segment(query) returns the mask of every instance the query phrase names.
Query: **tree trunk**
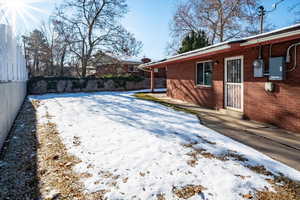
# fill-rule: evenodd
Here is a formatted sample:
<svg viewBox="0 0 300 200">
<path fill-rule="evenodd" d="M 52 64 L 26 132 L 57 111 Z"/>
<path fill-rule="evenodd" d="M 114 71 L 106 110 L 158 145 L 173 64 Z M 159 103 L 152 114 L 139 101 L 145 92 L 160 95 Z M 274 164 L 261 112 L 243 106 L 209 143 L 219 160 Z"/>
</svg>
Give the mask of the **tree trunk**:
<svg viewBox="0 0 300 200">
<path fill-rule="evenodd" d="M 67 50 L 66 46 L 64 46 L 61 57 L 60 62 L 60 76 L 64 76 L 64 63 L 66 52 L 66 48 Z"/>
<path fill-rule="evenodd" d="M 220 33 L 219 38 L 220 42 L 223 42 L 224 40 L 224 28 L 223 17 L 221 17 L 220 26 Z"/>
<path fill-rule="evenodd" d="M 86 77 L 86 76 L 87 72 L 86 74 L 87 70 L 87 59 L 83 58 L 82 61 L 82 76 L 83 78 Z"/>
<path fill-rule="evenodd" d="M 222 42 L 224 41 L 224 31 L 222 27 L 220 30 L 220 39 L 219 37 L 221 43 Z"/>
</svg>

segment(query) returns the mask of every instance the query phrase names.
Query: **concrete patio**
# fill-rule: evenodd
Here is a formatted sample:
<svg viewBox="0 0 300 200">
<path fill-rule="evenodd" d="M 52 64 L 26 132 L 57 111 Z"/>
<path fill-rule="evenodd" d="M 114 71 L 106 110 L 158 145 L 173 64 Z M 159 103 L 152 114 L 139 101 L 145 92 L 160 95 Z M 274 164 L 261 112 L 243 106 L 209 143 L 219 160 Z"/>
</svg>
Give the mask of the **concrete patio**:
<svg viewBox="0 0 300 200">
<path fill-rule="evenodd" d="M 254 121 L 241 119 L 239 115 L 232 114 L 225 111 L 220 111 L 203 108 L 197 105 L 185 102 L 170 98 L 164 93 L 149 93 L 149 95 L 160 100 L 178 107 L 191 110 L 196 111 L 202 124 L 220 133 L 244 144 L 252 147 L 274 159 L 284 163 L 300 171 L 300 134 L 291 132 L 275 127 L 271 125 Z"/>
</svg>

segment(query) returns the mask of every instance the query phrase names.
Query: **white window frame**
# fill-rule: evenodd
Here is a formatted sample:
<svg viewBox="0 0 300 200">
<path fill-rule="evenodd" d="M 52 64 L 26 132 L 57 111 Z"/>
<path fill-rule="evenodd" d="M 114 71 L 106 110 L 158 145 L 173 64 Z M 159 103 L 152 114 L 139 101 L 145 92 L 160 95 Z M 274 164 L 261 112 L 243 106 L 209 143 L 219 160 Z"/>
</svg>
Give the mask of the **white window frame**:
<svg viewBox="0 0 300 200">
<path fill-rule="evenodd" d="M 211 88 L 212 86 L 212 82 L 211 85 L 197 84 L 198 72 L 198 64 L 203 63 L 213 63 L 213 60 L 206 60 L 204 61 L 196 62 L 195 69 L 195 73 L 196 71 L 195 76 L 195 86 L 198 87 L 206 87 Z M 203 72 L 202 76 L 203 74 L 203 80 L 205 79 L 205 75 Z M 212 75 L 213 73 L 213 69 L 212 70 Z M 211 66 L 213 67 L 213 65 Z"/>
</svg>

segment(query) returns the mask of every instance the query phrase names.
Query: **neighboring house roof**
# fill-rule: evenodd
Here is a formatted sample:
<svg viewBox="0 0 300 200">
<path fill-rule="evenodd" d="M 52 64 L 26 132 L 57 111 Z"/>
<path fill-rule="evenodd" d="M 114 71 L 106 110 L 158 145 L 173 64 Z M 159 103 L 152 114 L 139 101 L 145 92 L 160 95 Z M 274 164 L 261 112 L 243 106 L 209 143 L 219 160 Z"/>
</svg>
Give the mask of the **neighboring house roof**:
<svg viewBox="0 0 300 200">
<path fill-rule="evenodd" d="M 120 56 L 118 57 L 114 55 L 107 53 L 102 53 L 104 54 L 100 55 L 99 56 L 96 60 L 96 57 L 94 63 L 98 66 L 104 65 L 119 64 L 127 64 L 138 65 L 142 64 L 141 59 L 140 59 L 136 57 Z"/>
<path fill-rule="evenodd" d="M 128 64 L 140 64 L 144 63 L 142 61 L 141 62 L 142 58 L 130 56 L 121 56 L 120 58 L 119 56 L 119 61 L 120 59 L 123 63 Z"/>
<path fill-rule="evenodd" d="M 195 50 L 180 54 L 166 58 L 161 60 L 140 65 L 139 68 L 158 67 L 168 64 L 182 61 L 194 59 L 215 54 L 229 51 L 233 50 L 237 48 L 245 47 L 254 46 L 262 44 L 266 44 L 272 41 L 284 41 L 284 38 L 289 38 L 289 40 L 294 39 L 300 39 L 300 24 L 295 24 L 295 25 L 272 31 L 245 38 L 229 41 L 224 42 L 216 44 Z"/>
</svg>

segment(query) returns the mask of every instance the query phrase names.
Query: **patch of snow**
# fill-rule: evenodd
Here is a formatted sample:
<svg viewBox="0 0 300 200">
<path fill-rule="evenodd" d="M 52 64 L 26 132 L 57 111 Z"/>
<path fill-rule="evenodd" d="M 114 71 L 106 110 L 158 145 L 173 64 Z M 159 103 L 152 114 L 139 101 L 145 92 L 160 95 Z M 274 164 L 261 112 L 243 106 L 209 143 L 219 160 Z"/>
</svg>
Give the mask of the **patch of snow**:
<svg viewBox="0 0 300 200">
<path fill-rule="evenodd" d="M 142 89 L 144 90 L 139 90 L 133 92 L 135 93 L 149 93 L 152 91 L 149 89 Z M 154 88 L 155 92 L 166 92 L 167 90 L 167 88 L 156 88 L 155 90 Z"/>
<path fill-rule="evenodd" d="M 3 167 L 7 165 L 7 163 L 3 161 L 0 161 L 0 167 Z"/>
<path fill-rule="evenodd" d="M 77 173 L 90 173 L 91 177 L 82 179 L 88 192 L 92 193 L 101 190 L 109 190 L 105 197 L 112 200 L 123 199 L 157 199 L 156 195 L 164 194 L 166 199 L 179 199 L 172 192 L 173 187 L 183 187 L 187 185 L 200 185 L 208 189 L 200 194 L 190 198 L 191 200 L 198 199 L 233 200 L 243 199 L 241 194 L 246 194 L 267 187 L 271 190 L 271 185 L 265 180 L 266 176 L 258 174 L 249 169 L 244 165 L 262 165 L 274 173 L 281 173 L 295 180 L 300 180 L 300 172 L 272 159 L 261 153 L 249 147 L 222 135 L 200 124 L 196 116 L 177 111 L 153 102 L 140 100 L 132 96 L 135 92 L 101 92 L 97 93 L 53 94 L 38 96 L 31 96 L 30 99 L 38 99 L 42 102 L 38 110 L 38 123 L 45 123 L 47 111 L 52 116 L 50 120 L 56 124 L 61 137 L 69 152 L 83 161 L 73 168 Z M 211 159 L 198 155 L 198 162 L 194 167 L 187 164 L 191 157 L 187 155 L 192 150 L 182 145 L 196 142 L 195 147 L 202 148 L 216 155 L 231 151 L 236 151 L 249 160 L 244 162 L 233 160 L 223 161 L 216 159 Z M 242 180 L 238 175 L 248 177 Z M 76 138 L 76 146 L 73 139 Z M 207 143 L 203 139 L 212 142 Z"/>
</svg>

